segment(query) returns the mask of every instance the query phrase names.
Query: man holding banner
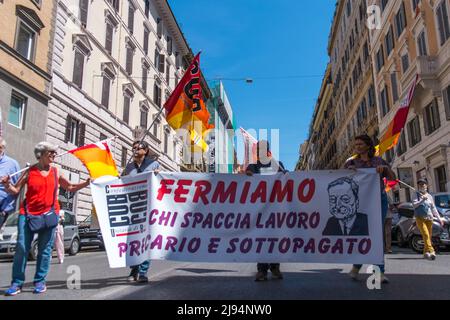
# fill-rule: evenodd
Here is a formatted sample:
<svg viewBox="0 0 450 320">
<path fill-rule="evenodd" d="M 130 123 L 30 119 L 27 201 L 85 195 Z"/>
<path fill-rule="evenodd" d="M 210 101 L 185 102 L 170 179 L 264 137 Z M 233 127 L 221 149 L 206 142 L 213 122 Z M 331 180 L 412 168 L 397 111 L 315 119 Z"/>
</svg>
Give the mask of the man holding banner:
<svg viewBox="0 0 450 320">
<path fill-rule="evenodd" d="M 253 164 L 249 164 L 246 170 L 246 174 L 250 176 L 254 174 L 269 175 L 275 174 L 279 172 L 286 173 L 287 171 L 281 162 L 274 159 L 270 150 L 269 141 L 262 140 L 257 143 L 257 163 Z M 283 279 L 283 275 L 280 271 L 280 263 L 257 263 L 257 274 L 254 281 L 267 281 L 267 275 L 269 268 L 272 274 L 272 278 L 277 279 Z"/>
<path fill-rule="evenodd" d="M 150 149 L 148 143 L 144 141 L 135 141 L 132 146 L 133 156 L 133 162 L 129 163 L 126 167 L 123 173 L 123 176 L 135 176 L 141 173 L 146 172 L 153 172 L 158 173 L 160 168 L 158 161 L 150 159 L 149 155 Z M 140 283 L 147 283 L 148 279 L 147 274 L 151 263 L 150 260 L 147 260 L 142 263 L 133 267 L 132 265 L 130 274 L 127 279 L 130 282 L 136 281 Z"/>
</svg>

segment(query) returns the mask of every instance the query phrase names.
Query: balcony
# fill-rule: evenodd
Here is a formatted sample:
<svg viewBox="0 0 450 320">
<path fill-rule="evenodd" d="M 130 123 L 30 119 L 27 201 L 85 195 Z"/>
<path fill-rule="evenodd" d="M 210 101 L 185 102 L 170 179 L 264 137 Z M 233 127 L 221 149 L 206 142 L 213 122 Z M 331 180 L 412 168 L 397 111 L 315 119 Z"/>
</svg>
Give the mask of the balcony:
<svg viewBox="0 0 450 320">
<path fill-rule="evenodd" d="M 419 56 L 416 60 L 416 64 L 417 72 L 420 78 L 420 83 L 424 89 L 427 89 L 432 91 L 435 97 L 441 96 L 440 87 L 438 77 L 442 67 L 444 67 L 443 63 L 441 65 L 441 60 L 442 62 L 449 59 L 443 59 L 446 57 L 442 56 L 440 60 L 437 56 Z"/>
</svg>

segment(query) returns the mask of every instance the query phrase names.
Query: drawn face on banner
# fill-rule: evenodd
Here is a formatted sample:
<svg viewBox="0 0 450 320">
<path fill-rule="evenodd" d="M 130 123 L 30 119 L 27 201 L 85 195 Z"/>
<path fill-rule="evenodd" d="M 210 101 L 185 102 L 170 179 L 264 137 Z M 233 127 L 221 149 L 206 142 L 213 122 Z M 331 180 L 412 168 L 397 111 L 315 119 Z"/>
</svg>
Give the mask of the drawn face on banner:
<svg viewBox="0 0 450 320">
<path fill-rule="evenodd" d="M 342 184 L 338 184 L 330 187 L 329 190 L 329 197 L 330 213 L 338 219 L 341 220 L 346 220 L 352 217 L 357 213 L 358 207 L 358 198 L 353 189 L 350 183 L 344 182 Z"/>
</svg>

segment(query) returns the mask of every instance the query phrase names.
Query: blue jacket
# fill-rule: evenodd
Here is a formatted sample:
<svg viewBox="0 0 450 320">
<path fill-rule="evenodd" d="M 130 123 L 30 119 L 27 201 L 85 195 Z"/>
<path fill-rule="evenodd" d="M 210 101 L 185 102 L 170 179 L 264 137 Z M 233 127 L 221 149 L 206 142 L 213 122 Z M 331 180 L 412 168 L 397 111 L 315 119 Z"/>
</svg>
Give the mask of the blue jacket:
<svg viewBox="0 0 450 320">
<path fill-rule="evenodd" d="M 9 194 L 5 191 L 4 187 L 0 182 L 0 212 L 4 212 L 9 213 L 15 210 L 16 197 Z M 19 165 L 17 161 L 5 155 L 0 158 L 0 178 L 5 176 L 10 175 L 20 170 Z M 20 176 L 15 176 L 11 178 L 11 183 L 15 184 Z"/>
</svg>

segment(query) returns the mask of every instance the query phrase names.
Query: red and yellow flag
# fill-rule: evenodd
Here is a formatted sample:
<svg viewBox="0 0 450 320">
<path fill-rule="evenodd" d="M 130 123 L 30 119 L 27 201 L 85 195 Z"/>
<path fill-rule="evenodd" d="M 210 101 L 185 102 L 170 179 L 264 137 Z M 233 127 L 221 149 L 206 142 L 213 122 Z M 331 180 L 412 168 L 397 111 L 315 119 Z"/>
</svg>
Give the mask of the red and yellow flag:
<svg viewBox="0 0 450 320">
<path fill-rule="evenodd" d="M 166 102 L 164 106 L 166 113 L 166 119 L 169 125 L 175 130 L 183 128 L 189 131 L 193 145 L 197 145 L 205 151 L 207 146 L 203 139 L 203 136 L 207 130 L 214 128 L 214 125 L 209 124 L 210 115 L 203 100 L 201 83 L 200 58 L 200 53 L 198 53 L 170 97 Z M 199 132 L 199 122 L 202 132 Z"/>
<path fill-rule="evenodd" d="M 117 169 L 114 161 L 109 147 L 107 141 L 102 141 L 97 143 L 88 145 L 69 151 L 69 152 L 78 158 L 84 165 L 88 170 L 91 178 L 96 179 L 103 176 L 119 176 L 119 173 Z"/>
<path fill-rule="evenodd" d="M 387 151 L 393 148 L 397 145 L 399 139 L 402 131 L 406 123 L 409 111 L 410 106 L 413 98 L 415 89 L 418 80 L 418 76 L 417 74 L 409 90 L 408 94 L 402 102 L 399 109 L 395 115 L 393 119 L 389 125 L 386 132 L 380 140 L 379 149 L 378 155 L 381 156 Z"/>
</svg>

